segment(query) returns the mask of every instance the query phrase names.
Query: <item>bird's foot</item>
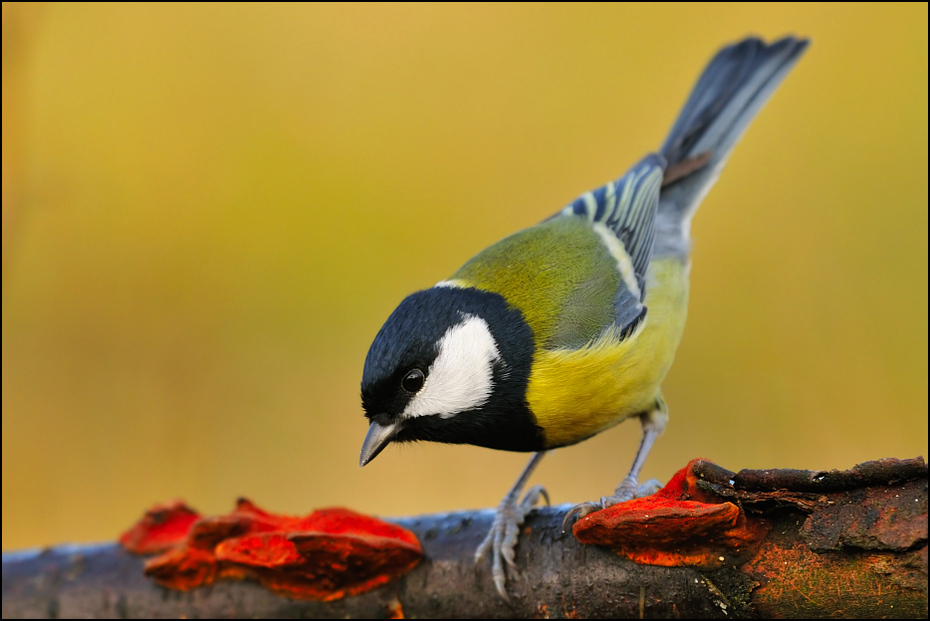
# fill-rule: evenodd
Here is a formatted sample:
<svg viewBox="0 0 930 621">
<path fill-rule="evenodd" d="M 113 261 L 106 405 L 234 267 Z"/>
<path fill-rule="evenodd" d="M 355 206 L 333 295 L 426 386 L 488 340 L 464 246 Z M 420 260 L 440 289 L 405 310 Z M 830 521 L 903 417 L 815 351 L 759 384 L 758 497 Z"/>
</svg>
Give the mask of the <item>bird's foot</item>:
<svg viewBox="0 0 930 621">
<path fill-rule="evenodd" d="M 580 519 L 589 514 L 628 500 L 654 494 L 662 487 L 662 483 L 656 479 L 652 479 L 640 485 L 635 477 L 627 476 L 616 489 L 614 495 L 603 497 L 598 501 L 590 501 L 577 504 L 569 510 L 563 520 L 562 530 L 563 534 L 576 519 Z"/>
<path fill-rule="evenodd" d="M 523 524 L 526 516 L 542 497 L 549 504 L 548 494 L 542 486 L 537 485 L 530 489 L 521 501 L 517 502 L 516 497 L 507 496 L 498 506 L 492 526 L 483 542 L 478 548 L 475 555 L 476 566 L 483 561 L 487 554 L 491 553 L 492 576 L 496 589 L 505 600 L 509 601 L 505 588 L 506 579 L 504 561 L 514 571 L 516 566 L 514 560 L 516 546 L 519 534 L 519 526 Z"/>
</svg>

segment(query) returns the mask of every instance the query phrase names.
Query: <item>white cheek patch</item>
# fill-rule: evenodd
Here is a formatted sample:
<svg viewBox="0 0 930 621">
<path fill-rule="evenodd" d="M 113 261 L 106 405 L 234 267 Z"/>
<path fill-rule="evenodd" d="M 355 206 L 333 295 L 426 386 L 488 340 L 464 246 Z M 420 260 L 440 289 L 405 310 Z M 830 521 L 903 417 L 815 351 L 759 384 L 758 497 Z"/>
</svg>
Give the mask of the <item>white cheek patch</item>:
<svg viewBox="0 0 930 621">
<path fill-rule="evenodd" d="M 424 385 L 408 404 L 401 416 L 408 418 L 430 415 L 438 415 L 444 418 L 481 406 L 489 400 L 493 390 L 492 370 L 495 363 L 501 359 L 496 343 L 485 320 L 474 315 L 464 315 L 462 322 L 448 329 L 439 341 L 439 353 L 429 370 Z"/>
</svg>

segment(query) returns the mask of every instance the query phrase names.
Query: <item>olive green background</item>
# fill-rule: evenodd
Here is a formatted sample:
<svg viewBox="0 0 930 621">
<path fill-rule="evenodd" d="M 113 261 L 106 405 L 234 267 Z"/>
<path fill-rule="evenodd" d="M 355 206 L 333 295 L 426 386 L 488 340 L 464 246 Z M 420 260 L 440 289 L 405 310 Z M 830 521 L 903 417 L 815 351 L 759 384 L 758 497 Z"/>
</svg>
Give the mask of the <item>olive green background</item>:
<svg viewBox="0 0 930 621">
<path fill-rule="evenodd" d="M 789 32 L 813 37 L 813 45 L 746 135 L 695 219 L 691 311 L 683 342 L 665 387 L 671 418 L 643 473 L 664 480 L 693 457 L 708 457 L 727 467 L 847 468 L 863 460 L 927 455 L 927 213 L 927 5 L 308 5 L 3 5 L 3 367 L 2 388 L 3 548 L 112 539 L 154 502 L 181 496 L 203 512 L 225 512 L 241 494 L 274 511 L 297 513 L 337 504 L 384 516 L 495 506 L 528 457 L 466 446 L 416 445 L 390 448 L 363 470 L 356 463 L 366 427 L 358 397 L 363 356 L 382 322 L 404 295 L 442 280 L 482 247 L 546 217 L 583 192 L 613 178 L 661 142 L 701 69 L 718 47 L 752 33 L 772 38 Z M 546 458 L 532 482 L 546 484 L 555 503 L 576 502 L 608 494 L 625 474 L 640 436 L 637 422 L 629 423 Z"/>
</svg>

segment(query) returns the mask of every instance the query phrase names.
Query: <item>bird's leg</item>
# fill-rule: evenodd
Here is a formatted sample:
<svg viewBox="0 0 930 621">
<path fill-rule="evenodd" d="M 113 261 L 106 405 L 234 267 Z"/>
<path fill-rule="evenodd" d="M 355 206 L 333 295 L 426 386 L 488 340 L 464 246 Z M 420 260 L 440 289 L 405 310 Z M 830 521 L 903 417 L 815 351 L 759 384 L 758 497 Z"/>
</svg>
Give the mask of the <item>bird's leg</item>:
<svg viewBox="0 0 930 621">
<path fill-rule="evenodd" d="M 503 499 L 497 509 L 492 527 L 484 540 L 477 550 L 475 556 L 476 568 L 490 550 L 492 563 L 492 576 L 496 589 L 504 599 L 509 601 L 505 588 L 506 577 L 503 562 L 507 563 L 511 568 L 515 568 L 514 558 L 520 525 L 542 495 L 549 505 L 548 494 L 542 486 L 536 485 L 528 491 L 522 500 L 518 502 L 521 491 L 546 452 L 541 450 L 533 456 L 512 488 Z"/>
<path fill-rule="evenodd" d="M 658 397 L 652 410 L 640 416 L 643 433 L 642 439 L 630 471 L 617 487 L 613 496 L 602 497 L 599 501 L 591 501 L 578 504 L 568 511 L 564 519 L 562 528 L 563 533 L 575 518 L 581 518 L 591 513 L 634 498 L 645 496 L 655 493 L 663 485 L 657 480 L 653 479 L 641 485 L 638 484 L 638 476 L 656 439 L 663 431 L 668 419 L 668 412 L 667 407 L 663 399 Z"/>
</svg>

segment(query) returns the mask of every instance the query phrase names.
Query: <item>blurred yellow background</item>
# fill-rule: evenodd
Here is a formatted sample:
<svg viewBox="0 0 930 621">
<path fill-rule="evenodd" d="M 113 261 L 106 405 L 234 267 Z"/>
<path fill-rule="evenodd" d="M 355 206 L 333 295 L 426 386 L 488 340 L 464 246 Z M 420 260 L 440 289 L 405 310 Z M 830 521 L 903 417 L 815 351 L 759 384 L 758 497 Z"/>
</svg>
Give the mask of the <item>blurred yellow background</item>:
<svg viewBox="0 0 930 621">
<path fill-rule="evenodd" d="M 181 496 L 203 512 L 225 512 L 241 494 L 273 510 L 296 513 L 338 504 L 385 516 L 496 506 L 529 456 L 464 446 L 394 445 L 363 470 L 356 463 L 367 426 L 359 404 L 359 382 L 366 349 L 383 321 L 406 294 L 441 280 L 484 246 L 548 216 L 581 193 L 618 176 L 661 142 L 702 67 L 719 47 L 749 34 L 811 36 L 814 44 L 749 130 L 697 217 L 689 326 L 664 390 L 672 416 L 643 473 L 664 480 L 693 457 L 706 456 L 731 469 L 759 467 L 845 468 L 869 459 L 926 455 L 928 400 L 927 5 L 311 5 L 20 5 L 3 3 L 3 548 L 114 538 L 154 502 Z M 546 484 L 556 504 L 592 499 L 611 491 L 629 467 L 640 433 L 635 421 L 547 457 L 532 482 Z"/>
</svg>

